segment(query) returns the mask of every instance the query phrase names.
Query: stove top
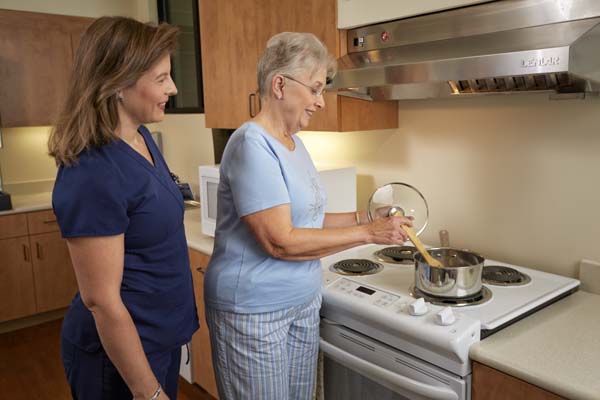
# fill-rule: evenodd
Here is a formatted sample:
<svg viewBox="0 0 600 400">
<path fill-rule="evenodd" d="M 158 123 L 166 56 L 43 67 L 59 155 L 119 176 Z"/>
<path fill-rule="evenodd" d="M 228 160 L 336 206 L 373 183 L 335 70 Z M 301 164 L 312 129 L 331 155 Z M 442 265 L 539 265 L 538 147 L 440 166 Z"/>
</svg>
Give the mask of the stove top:
<svg viewBox="0 0 600 400">
<path fill-rule="evenodd" d="M 461 307 L 460 312 L 481 321 L 482 329 L 493 329 L 519 315 L 528 311 L 562 293 L 579 286 L 579 281 L 573 279 L 536 270 L 511 265 L 492 260 L 485 260 L 484 270 L 493 265 L 491 270 L 495 276 L 498 268 L 523 274 L 529 278 L 529 283 L 514 286 L 491 284 L 487 283 L 486 287 L 492 292 L 492 298 L 482 304 L 476 304 Z M 407 301 L 415 299 L 410 293 L 410 289 L 414 282 L 414 268 L 407 268 L 403 265 L 381 262 L 376 258 L 375 253 L 387 247 L 380 245 L 365 245 L 337 253 L 322 259 L 324 278 L 325 294 L 327 287 L 342 276 L 329 268 L 338 261 L 347 260 L 371 260 L 376 263 L 383 264 L 378 273 L 367 275 L 348 277 L 360 284 L 392 293 L 405 297 Z"/>
</svg>

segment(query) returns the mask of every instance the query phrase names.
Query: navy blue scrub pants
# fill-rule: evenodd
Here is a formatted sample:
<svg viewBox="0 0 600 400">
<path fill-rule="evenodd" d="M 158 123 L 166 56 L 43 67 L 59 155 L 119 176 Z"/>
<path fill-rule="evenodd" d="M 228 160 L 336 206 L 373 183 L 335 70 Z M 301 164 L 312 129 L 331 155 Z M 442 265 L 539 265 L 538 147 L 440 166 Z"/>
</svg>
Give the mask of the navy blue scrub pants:
<svg viewBox="0 0 600 400">
<path fill-rule="evenodd" d="M 72 395 L 74 400 L 131 400 L 133 396 L 121 376 L 108 357 L 103 348 L 95 352 L 87 352 L 75 346 L 63 338 L 61 345 L 61 354 L 65 371 Z M 166 393 L 170 399 L 176 399 L 181 355 L 181 347 L 166 352 L 147 355 L 152 370 Z"/>
</svg>

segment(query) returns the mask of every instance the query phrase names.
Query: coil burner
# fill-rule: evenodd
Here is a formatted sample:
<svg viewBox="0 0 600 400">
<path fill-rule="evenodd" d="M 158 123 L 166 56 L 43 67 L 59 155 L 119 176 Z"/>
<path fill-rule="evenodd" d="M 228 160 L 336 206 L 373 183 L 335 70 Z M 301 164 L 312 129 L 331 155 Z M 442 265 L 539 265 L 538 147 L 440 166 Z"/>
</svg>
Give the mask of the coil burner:
<svg viewBox="0 0 600 400">
<path fill-rule="evenodd" d="M 393 246 L 381 249 L 375 252 L 374 255 L 378 260 L 383 262 L 395 264 L 414 265 L 414 255 L 417 251 L 415 247 L 411 246 Z"/>
<path fill-rule="evenodd" d="M 482 290 L 472 295 L 465 297 L 451 297 L 435 296 L 428 294 L 413 286 L 410 286 L 409 291 L 410 295 L 415 298 L 424 298 L 428 302 L 436 305 L 456 307 L 461 307 L 484 304 L 493 298 L 491 290 L 484 286 L 482 286 Z"/>
<path fill-rule="evenodd" d="M 482 274 L 482 282 L 492 285 L 503 286 L 520 286 L 525 285 L 531 282 L 531 278 L 527 275 L 518 271 L 515 269 L 508 267 L 496 265 L 491 265 L 489 266 L 484 266 Z"/>
<path fill-rule="evenodd" d="M 331 271 L 345 275 L 357 276 L 364 275 L 374 274 L 383 270 L 383 265 L 379 263 L 366 259 L 346 259 L 335 263 L 330 268 Z"/>
</svg>

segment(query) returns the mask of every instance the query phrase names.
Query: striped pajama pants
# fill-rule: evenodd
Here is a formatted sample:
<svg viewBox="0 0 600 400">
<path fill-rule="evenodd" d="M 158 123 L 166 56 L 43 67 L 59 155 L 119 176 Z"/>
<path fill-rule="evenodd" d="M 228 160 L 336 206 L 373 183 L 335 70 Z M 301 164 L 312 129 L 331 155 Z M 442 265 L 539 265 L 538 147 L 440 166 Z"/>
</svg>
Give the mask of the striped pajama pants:
<svg viewBox="0 0 600 400">
<path fill-rule="evenodd" d="M 312 399 L 315 384 L 319 342 L 319 330 L 321 298 L 320 294 L 306 304 L 272 312 L 251 314 L 244 314 L 221 311 L 206 307 L 206 317 L 210 332 L 213 363 L 220 400 L 307 400 Z"/>
</svg>

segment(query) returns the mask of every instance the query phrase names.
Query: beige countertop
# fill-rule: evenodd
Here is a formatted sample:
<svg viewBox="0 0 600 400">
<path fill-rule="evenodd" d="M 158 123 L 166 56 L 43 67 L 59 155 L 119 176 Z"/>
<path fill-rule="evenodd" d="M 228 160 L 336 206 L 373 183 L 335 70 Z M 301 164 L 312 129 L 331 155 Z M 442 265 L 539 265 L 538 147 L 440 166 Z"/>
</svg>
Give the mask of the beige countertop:
<svg viewBox="0 0 600 400">
<path fill-rule="evenodd" d="M 213 251 L 214 238 L 204 235 L 201 230 L 201 212 L 200 208 L 187 210 L 185 213 L 185 230 L 188 246 L 191 248 L 206 254 L 211 255 Z"/>
<path fill-rule="evenodd" d="M 490 336 L 471 348 L 470 357 L 474 360 L 569 399 L 580 399 L 585 400 L 600 399 L 600 295 L 579 291 Z"/>
<path fill-rule="evenodd" d="M 45 210 L 52 208 L 52 192 L 42 192 L 44 193 L 39 193 L 24 195 L 15 195 L 11 196 L 11 200 L 13 208 L 10 210 L 0 211 L 0 216 L 34 211 Z"/>
</svg>

